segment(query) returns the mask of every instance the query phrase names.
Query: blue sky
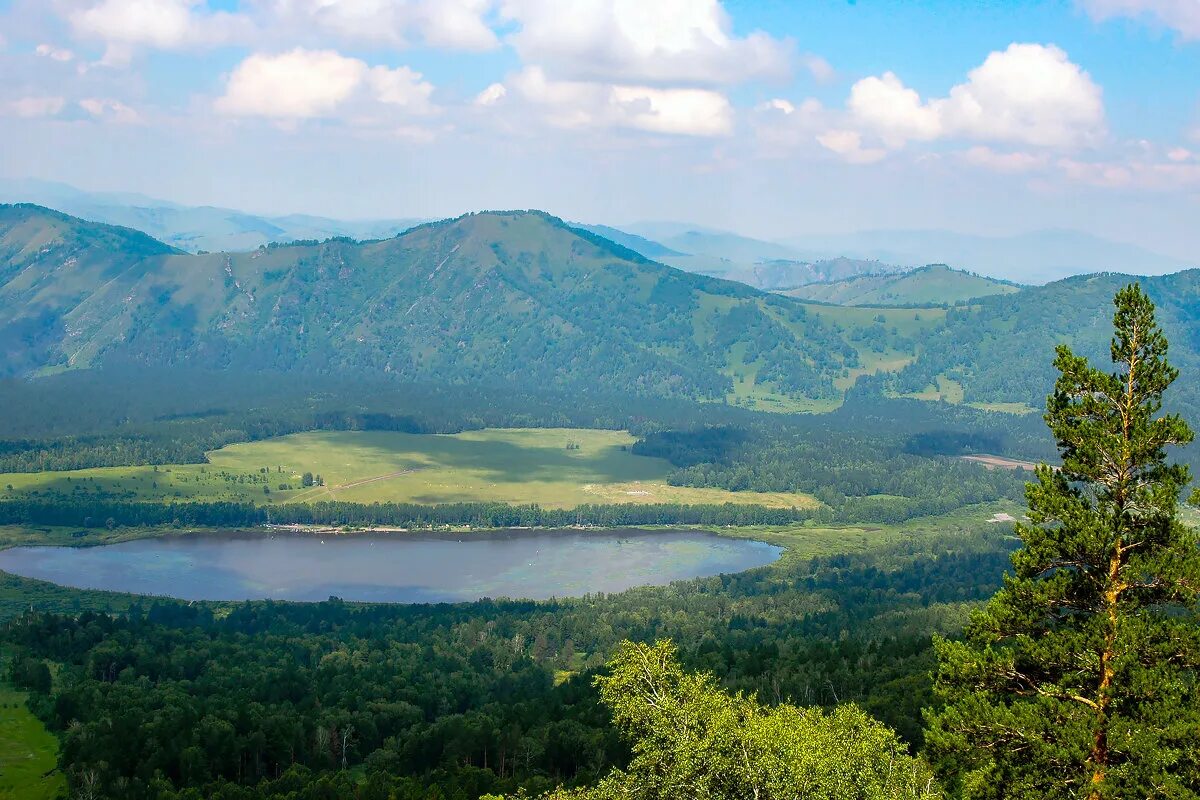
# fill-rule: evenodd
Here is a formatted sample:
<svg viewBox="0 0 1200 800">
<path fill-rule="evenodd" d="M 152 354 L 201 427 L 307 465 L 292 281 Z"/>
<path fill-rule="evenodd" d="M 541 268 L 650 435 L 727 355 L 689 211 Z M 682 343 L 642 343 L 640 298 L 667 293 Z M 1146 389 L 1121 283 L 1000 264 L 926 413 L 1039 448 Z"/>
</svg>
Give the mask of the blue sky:
<svg viewBox="0 0 1200 800">
<path fill-rule="evenodd" d="M 618 224 L 643 219 L 678 219 L 770 237 L 872 229 L 915 228 L 1003 234 L 1052 227 L 1077 228 L 1200 261 L 1200 0 L 1127 0 L 858 2 L 761 0 L 26 0 L 0 0 L 0 175 L 64 181 L 91 190 L 136 191 L 184 203 L 206 203 L 276 213 L 299 211 L 349 217 L 436 216 L 483 208 L 539 207 L 570 218 Z"/>
</svg>

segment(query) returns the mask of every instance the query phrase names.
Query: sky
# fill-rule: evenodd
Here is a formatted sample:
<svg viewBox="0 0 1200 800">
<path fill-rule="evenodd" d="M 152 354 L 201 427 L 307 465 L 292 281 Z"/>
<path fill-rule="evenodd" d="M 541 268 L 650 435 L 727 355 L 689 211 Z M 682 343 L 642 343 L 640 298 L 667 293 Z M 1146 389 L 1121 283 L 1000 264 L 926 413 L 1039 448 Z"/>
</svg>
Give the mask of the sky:
<svg viewBox="0 0 1200 800">
<path fill-rule="evenodd" d="M 940 229 L 996 236 L 1049 228 L 1073 228 L 1197 262 L 1200 252 L 1200 0 L 856 0 L 68 0 L 0 0 L 0 176 L 61 181 L 92 191 L 138 192 L 186 204 L 212 204 L 262 213 L 304 212 L 344 218 L 441 217 L 481 209 L 540 208 L 570 219 L 619 225 L 640 220 L 678 220 L 770 238 L 881 229 Z"/>
</svg>

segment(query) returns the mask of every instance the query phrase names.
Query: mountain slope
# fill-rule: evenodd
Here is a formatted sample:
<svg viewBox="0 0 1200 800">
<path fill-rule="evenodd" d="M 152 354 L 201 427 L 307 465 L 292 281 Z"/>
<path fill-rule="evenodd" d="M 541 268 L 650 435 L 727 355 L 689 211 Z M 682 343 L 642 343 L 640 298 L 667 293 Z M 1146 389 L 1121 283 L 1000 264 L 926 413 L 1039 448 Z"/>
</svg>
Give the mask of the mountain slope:
<svg viewBox="0 0 1200 800">
<path fill-rule="evenodd" d="M 385 373 L 421 381 L 514 383 L 632 391 L 720 400 L 733 390 L 733 376 L 762 392 L 807 398 L 835 398 L 834 380 L 860 365 L 860 346 L 850 342 L 848 330 L 788 299 L 764 294 L 739 284 L 685 273 L 646 260 L 632 251 L 539 212 L 482 213 L 417 227 L 393 239 L 362 243 L 344 240 L 263 248 L 250 253 L 187 255 L 139 234 L 70 218 L 42 208 L 0 206 L 0 238 L 11 255 L 3 260 L 0 376 L 125 360 L 153 364 Z"/>
<path fill-rule="evenodd" d="M 810 284 L 780 292 L 790 297 L 851 306 L 955 305 L 974 299 L 997 294 L 1010 294 L 1021 290 L 1016 285 L 953 269 L 944 265 L 931 265 L 904 273 L 859 275 L 844 279 Z"/>
<path fill-rule="evenodd" d="M 1076 277 L 1006 295 L 986 297 L 976 305 L 948 311 L 945 326 L 922 342 L 919 358 L 895 377 L 893 387 L 901 393 L 919 393 L 948 384 L 960 387 L 966 402 L 995 403 L 1021 403 L 1041 409 L 1054 382 L 1053 347 L 1063 342 L 1100 364 L 1108 364 L 1113 295 L 1122 287 L 1136 279 L 1158 307 L 1158 318 L 1171 344 L 1171 361 L 1184 372 L 1174 391 L 1177 399 L 1200 413 L 1200 269 L 1165 276 L 1136 278 L 1109 273 Z"/>
</svg>

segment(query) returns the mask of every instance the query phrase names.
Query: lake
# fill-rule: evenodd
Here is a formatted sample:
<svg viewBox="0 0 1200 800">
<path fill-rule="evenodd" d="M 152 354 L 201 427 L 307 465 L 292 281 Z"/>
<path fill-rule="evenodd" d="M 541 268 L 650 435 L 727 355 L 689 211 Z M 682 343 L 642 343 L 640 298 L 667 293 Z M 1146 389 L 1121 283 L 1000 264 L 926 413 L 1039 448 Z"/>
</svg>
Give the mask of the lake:
<svg viewBox="0 0 1200 800">
<path fill-rule="evenodd" d="M 320 534 L 277 532 L 230 532 L 172 535 L 93 547 L 21 547 L 0 551 L 0 570 L 71 587 L 167 596 L 188 600 L 271 599 L 318 602 L 333 596 L 356 601 L 412 603 L 469 601 L 484 597 L 545 598 L 621 591 L 635 586 L 664 584 L 681 579 L 741 571 L 775 562 L 782 549 L 762 542 L 721 537 L 701 531 L 653 532 L 609 529 L 602 532 L 562 531 L 505 531 L 463 534 Z"/>
</svg>

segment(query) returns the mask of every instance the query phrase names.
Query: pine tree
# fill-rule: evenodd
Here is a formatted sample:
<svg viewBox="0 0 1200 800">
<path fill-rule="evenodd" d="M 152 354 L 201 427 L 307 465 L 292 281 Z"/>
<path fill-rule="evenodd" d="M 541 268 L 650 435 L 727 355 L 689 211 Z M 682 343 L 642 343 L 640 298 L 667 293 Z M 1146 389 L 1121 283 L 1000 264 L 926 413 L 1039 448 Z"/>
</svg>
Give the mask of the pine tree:
<svg viewBox="0 0 1200 800">
<path fill-rule="evenodd" d="M 1013 571 L 992 601 L 972 617 L 963 642 L 939 641 L 937 687 L 942 710 L 928 713 L 927 747 L 950 784 L 966 798 L 1200 798 L 1200 562 L 1196 533 L 1178 521 L 1177 500 L 1190 480 L 1186 467 L 1167 463 L 1167 448 L 1191 442 L 1193 432 L 1177 415 L 1160 415 L 1163 394 L 1179 374 L 1166 360 L 1167 342 L 1155 321 L 1153 305 L 1136 284 L 1117 293 L 1111 353 L 1116 372 L 1104 373 L 1062 345 L 1054 363 L 1060 373 L 1045 416 L 1063 457 L 1060 470 L 1042 464 L 1027 489 L 1028 523 L 1016 526 L 1023 545 L 1012 557 Z"/>
</svg>

